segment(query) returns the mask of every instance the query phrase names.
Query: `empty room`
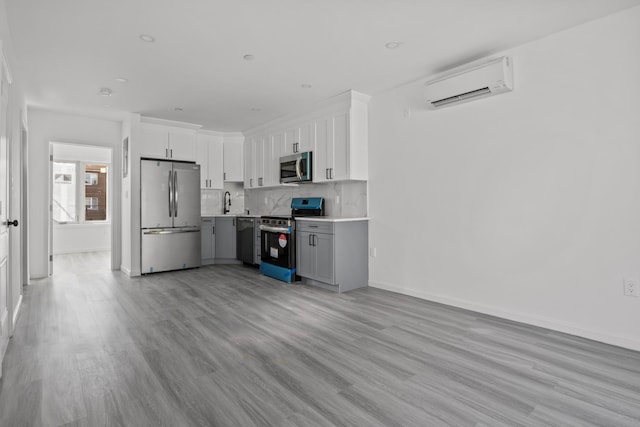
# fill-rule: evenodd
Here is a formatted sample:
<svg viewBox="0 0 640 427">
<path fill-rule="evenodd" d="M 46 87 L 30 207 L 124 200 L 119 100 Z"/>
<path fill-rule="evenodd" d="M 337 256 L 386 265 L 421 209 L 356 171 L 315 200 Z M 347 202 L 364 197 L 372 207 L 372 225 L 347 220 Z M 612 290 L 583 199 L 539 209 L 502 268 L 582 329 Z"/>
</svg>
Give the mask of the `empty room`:
<svg viewBox="0 0 640 427">
<path fill-rule="evenodd" d="M 82 1 L 0 0 L 0 426 L 607 426 L 640 426 L 640 166 L 640 0 L 395 0 Z"/>
</svg>

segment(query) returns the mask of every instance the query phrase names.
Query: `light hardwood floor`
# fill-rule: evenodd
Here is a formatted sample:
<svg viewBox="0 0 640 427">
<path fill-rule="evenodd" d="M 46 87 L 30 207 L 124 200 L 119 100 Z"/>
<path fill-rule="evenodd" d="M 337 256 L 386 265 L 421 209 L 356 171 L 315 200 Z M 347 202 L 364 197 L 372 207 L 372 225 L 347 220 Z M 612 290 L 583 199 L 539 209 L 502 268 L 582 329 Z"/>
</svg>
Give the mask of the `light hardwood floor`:
<svg viewBox="0 0 640 427">
<path fill-rule="evenodd" d="M 4 362 L 4 377 L 0 385 L 0 426 L 193 426 L 495 426 L 640 426 L 640 353 L 384 291 L 367 288 L 340 295 L 297 284 L 285 284 L 260 275 L 256 269 L 240 266 L 216 266 L 131 279 L 121 273 L 108 271 L 108 260 L 97 255 L 57 257 L 55 277 L 34 283 L 26 290 L 23 310 Z"/>
</svg>

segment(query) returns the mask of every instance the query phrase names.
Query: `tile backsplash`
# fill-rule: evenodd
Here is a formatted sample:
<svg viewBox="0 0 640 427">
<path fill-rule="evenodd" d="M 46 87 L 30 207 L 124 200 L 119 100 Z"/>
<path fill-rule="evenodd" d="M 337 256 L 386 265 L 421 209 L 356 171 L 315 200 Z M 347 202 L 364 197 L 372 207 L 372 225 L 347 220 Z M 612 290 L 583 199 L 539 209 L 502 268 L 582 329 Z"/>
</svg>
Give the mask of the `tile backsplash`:
<svg viewBox="0 0 640 427">
<path fill-rule="evenodd" d="M 225 182 L 223 190 L 201 190 L 201 214 L 202 216 L 222 214 L 224 207 L 224 197 L 225 191 L 229 191 L 231 195 L 231 200 L 230 213 L 237 214 L 245 213 L 245 193 L 242 182 Z"/>
<path fill-rule="evenodd" d="M 293 197 L 325 197 L 325 215 L 341 217 L 360 217 L 367 216 L 368 211 L 367 194 L 367 183 L 360 181 L 346 181 L 321 184 L 303 184 L 296 186 L 287 186 L 271 188 L 246 190 L 245 194 L 244 207 L 250 214 L 263 215 L 287 215 L 291 213 L 290 203 Z"/>
</svg>

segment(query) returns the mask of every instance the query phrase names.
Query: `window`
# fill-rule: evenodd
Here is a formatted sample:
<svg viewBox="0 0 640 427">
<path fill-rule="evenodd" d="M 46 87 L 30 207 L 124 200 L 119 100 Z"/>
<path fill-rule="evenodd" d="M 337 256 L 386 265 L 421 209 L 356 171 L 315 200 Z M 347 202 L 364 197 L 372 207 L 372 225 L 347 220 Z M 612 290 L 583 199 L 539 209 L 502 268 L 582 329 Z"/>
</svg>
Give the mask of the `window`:
<svg viewBox="0 0 640 427">
<path fill-rule="evenodd" d="M 60 223 L 77 223 L 107 220 L 107 198 L 108 166 L 104 164 L 97 164 L 81 162 L 73 162 L 55 161 L 53 165 L 53 219 Z M 84 206 L 77 202 L 84 200 Z"/>
<path fill-rule="evenodd" d="M 98 210 L 98 198 L 96 197 L 87 197 L 86 196 L 85 201 L 86 210 Z"/>
</svg>

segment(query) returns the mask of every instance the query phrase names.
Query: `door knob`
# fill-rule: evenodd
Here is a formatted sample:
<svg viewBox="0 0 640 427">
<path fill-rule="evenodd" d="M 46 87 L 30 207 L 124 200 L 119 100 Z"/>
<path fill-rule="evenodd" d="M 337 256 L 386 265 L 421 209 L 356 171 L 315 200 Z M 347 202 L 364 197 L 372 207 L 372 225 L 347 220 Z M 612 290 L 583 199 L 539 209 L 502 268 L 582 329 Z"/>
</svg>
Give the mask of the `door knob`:
<svg viewBox="0 0 640 427">
<path fill-rule="evenodd" d="M 17 227 L 19 223 L 18 224 L 18 220 L 14 220 L 12 221 L 8 220 L 6 223 L 7 226 L 11 226 L 12 225 Z"/>
</svg>

